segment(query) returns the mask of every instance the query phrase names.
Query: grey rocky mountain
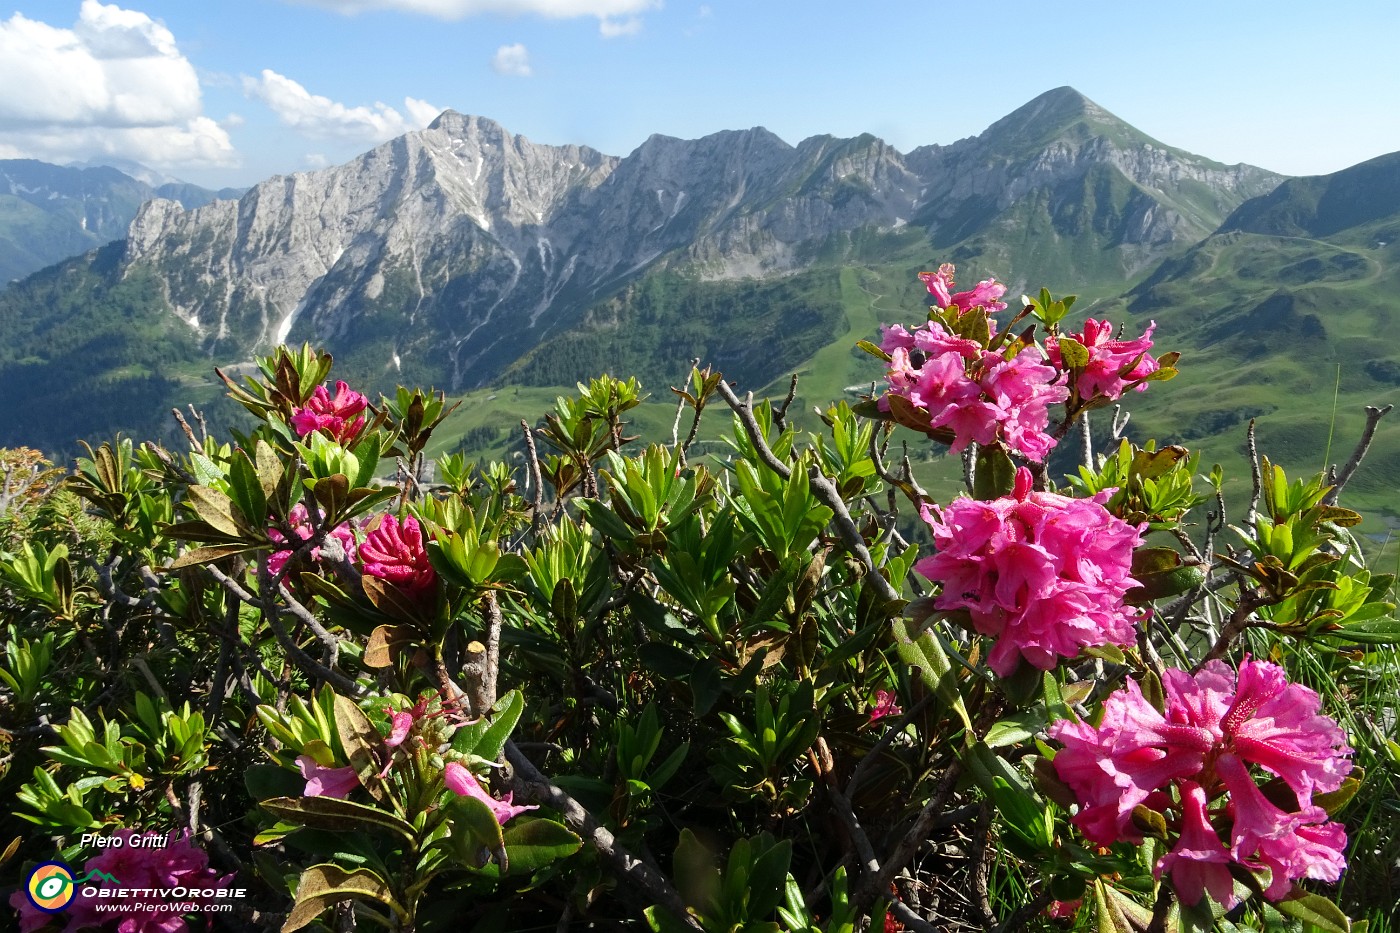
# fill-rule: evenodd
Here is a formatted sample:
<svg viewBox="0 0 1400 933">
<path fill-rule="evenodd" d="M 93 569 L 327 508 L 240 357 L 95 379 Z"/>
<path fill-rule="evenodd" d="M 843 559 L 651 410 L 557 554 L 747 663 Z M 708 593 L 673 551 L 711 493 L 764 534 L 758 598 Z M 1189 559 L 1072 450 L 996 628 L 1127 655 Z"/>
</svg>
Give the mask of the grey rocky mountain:
<svg viewBox="0 0 1400 933">
<path fill-rule="evenodd" d="M 582 147 L 537 145 L 486 119 L 446 111 L 428 129 L 397 138 L 340 167 L 265 180 L 235 202 L 217 202 L 191 210 L 169 200 L 147 202 L 130 225 L 124 268 L 151 270 L 164 284 L 171 313 L 189 327 L 216 361 L 245 358 L 283 339 L 312 340 L 456 389 L 494 378 L 530 348 L 583 322 L 589 308 L 656 268 L 679 271 L 699 281 L 785 275 L 831 259 L 851 258 L 853 236 L 862 231 L 893 234 L 931 261 L 937 251 L 1010 259 L 1015 230 L 1044 219 L 1048 244 L 1005 275 L 1035 276 L 1040 265 L 1079 258 L 1084 271 L 1122 287 L 1154 260 L 1208 234 L 1239 202 L 1272 189 L 1281 177 L 1250 166 L 1223 166 L 1155 142 L 1067 87 L 1044 94 L 974 138 L 903 154 L 872 136 L 845 139 L 814 137 L 792 146 L 760 127 L 688 140 L 654 136 L 623 159 Z"/>
</svg>

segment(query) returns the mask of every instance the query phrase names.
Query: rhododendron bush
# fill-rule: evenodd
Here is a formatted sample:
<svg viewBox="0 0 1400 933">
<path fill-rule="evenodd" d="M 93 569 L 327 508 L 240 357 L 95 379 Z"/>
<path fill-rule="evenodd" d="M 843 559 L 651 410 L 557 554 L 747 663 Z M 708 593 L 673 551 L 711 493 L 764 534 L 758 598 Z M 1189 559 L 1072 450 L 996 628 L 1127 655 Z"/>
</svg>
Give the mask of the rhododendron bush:
<svg viewBox="0 0 1400 933">
<path fill-rule="evenodd" d="M 1095 318 L 1068 325 L 1073 298 L 1010 298 L 992 277 L 960 292 L 947 265 L 924 275 L 927 311 L 860 342 L 884 387 L 799 429 L 789 398 L 771 405 L 698 365 L 674 388 L 676 435 L 647 447 L 626 433 L 626 414 L 644 399 L 636 381 L 600 376 L 522 430 L 512 462 L 472 464 L 441 435 L 451 408 L 441 394 L 407 389 L 376 399 L 332 376 L 328 353 L 281 348 L 228 390 L 253 420 L 223 433 L 185 420 L 181 449 L 119 438 L 98 444 L 61 483 L 28 451 L 0 459 L 26 465 L 24 493 L 0 498 L 0 711 L 5 727 L 5 895 L 21 930 L 430 930 L 629 929 L 826 933 L 962 929 L 1358 929 L 1393 906 L 1397 742 L 1393 700 L 1357 702 L 1396 678 L 1390 579 L 1366 569 L 1338 496 L 1365 447 L 1339 475 L 1298 480 L 1260 456 L 1250 498 L 1241 502 L 1185 448 L 1126 438 L 1114 413 L 1108 449 L 1094 451 L 1090 421 L 1177 373 L 1175 353 L 1154 354 L 1155 325 Z M 894 444 L 946 452 L 966 480 L 959 496 L 931 497 Z"/>
</svg>

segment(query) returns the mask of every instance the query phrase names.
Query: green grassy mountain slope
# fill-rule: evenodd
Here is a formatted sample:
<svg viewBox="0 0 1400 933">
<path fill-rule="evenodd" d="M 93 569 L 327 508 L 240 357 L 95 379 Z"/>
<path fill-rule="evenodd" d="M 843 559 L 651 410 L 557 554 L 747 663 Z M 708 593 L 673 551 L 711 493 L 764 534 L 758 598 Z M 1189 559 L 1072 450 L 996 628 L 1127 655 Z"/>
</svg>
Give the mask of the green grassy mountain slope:
<svg viewBox="0 0 1400 933">
<path fill-rule="evenodd" d="M 1165 262 L 1120 302 L 1138 325 L 1155 317 L 1160 345 L 1184 350 L 1183 368 L 1193 377 L 1155 387 L 1140 400 L 1139 430 L 1163 438 L 1208 443 L 1217 458 L 1238 461 L 1246 421 L 1256 417 L 1261 448 L 1274 451 L 1279 459 L 1311 471 L 1346 458 L 1364 423 L 1363 406 L 1400 403 L 1400 230 L 1400 200 L 1386 206 L 1400 189 L 1399 154 L 1371 161 L 1328 177 L 1290 180 L 1272 194 L 1241 206 L 1216 233 L 1178 259 Z M 1397 513 L 1395 491 L 1400 488 L 1400 417 L 1383 421 L 1369 456 L 1348 490 L 1375 508 Z"/>
</svg>

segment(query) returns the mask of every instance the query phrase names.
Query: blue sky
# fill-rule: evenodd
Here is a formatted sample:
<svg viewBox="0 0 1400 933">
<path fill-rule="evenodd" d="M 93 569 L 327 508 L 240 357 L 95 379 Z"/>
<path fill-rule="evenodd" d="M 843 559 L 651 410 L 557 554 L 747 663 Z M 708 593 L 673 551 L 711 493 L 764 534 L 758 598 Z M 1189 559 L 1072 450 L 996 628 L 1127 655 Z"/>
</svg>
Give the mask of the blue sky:
<svg viewBox="0 0 1400 933">
<path fill-rule="evenodd" d="M 1047 89 L 1068 84 L 1164 143 L 1226 162 L 1247 162 L 1289 174 L 1325 174 L 1400 148 L 1400 71 L 1387 59 L 1400 33 L 1400 3 L 1338 1 L 1329 4 L 1227 0 L 1170 3 L 927 2 L 807 0 L 126 0 L 111 5 L 93 0 L 0 0 L 0 157 L 34 157 L 59 162 L 127 157 L 204 186 L 247 185 L 271 176 L 341 162 L 395 135 L 424 125 L 443 107 L 486 116 L 540 143 L 581 143 L 624 156 L 654 132 L 683 137 L 761 125 L 794 143 L 810 135 L 874 133 L 903 150 L 968 137 Z"/>
</svg>

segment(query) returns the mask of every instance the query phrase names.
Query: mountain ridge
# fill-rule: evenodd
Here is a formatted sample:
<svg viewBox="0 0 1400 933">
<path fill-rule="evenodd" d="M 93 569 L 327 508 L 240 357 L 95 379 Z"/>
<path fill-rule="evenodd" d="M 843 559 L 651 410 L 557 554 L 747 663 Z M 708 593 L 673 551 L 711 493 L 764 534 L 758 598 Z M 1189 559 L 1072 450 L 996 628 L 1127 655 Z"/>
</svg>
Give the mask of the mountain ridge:
<svg viewBox="0 0 1400 933">
<path fill-rule="evenodd" d="M 1047 282 L 1086 282 L 1092 297 L 1119 294 L 1156 262 L 1204 238 L 1235 207 L 1283 179 L 1254 166 L 1225 166 L 1160 145 L 1069 88 L 1043 94 L 974 137 L 903 153 L 874 136 L 813 136 L 792 145 L 760 126 L 683 140 L 655 134 L 623 158 L 584 147 L 536 144 L 490 119 L 446 111 L 427 128 L 383 143 L 341 166 L 267 179 L 239 198 L 187 209 L 162 199 L 147 202 L 130 224 L 118 264 L 118 281 L 136 276 L 159 291 L 151 306 L 128 311 L 147 324 L 164 320 L 174 356 L 183 359 L 190 341 L 211 364 L 242 362 L 282 340 L 323 344 L 370 389 L 409 379 L 455 391 L 523 376 L 568 385 L 622 350 L 661 372 L 690 358 L 673 322 L 683 308 L 718 327 L 729 325 L 725 302 L 745 307 L 748 336 L 774 352 L 741 352 L 747 377 L 765 383 L 838 335 L 859 327 L 829 270 L 850 266 L 879 270 L 879 282 L 912 282 L 916 269 L 943 259 L 957 262 L 966 275 L 998 275 L 1016 292 Z M 39 312 L 39 289 L 22 284 L 0 299 L 0 313 L 20 335 Z M 85 327 L 78 313 L 45 327 Z M 24 358 L 55 362 L 41 346 Z M 769 296 L 763 305 L 749 301 L 744 289 Z M 580 346 L 597 348 L 599 360 L 580 357 Z M 99 276 L 98 292 L 115 287 Z"/>
<path fill-rule="evenodd" d="M 220 198 L 242 193 L 233 189 L 214 191 L 181 182 L 166 181 L 156 187 L 115 167 L 104 165 L 61 166 L 32 159 L 0 159 L 0 285 L 33 273 L 49 265 L 124 236 L 141 203 L 157 197 L 174 200 L 189 208 Z"/>
</svg>

